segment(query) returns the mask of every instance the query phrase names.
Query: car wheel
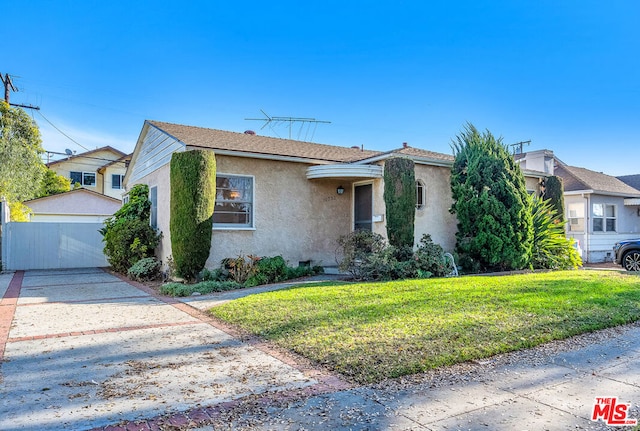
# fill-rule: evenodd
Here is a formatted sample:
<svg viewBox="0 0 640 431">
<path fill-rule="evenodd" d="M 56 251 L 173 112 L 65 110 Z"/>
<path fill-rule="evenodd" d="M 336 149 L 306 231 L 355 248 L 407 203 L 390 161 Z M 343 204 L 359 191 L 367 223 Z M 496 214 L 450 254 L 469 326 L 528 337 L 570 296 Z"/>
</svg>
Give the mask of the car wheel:
<svg viewBox="0 0 640 431">
<path fill-rule="evenodd" d="M 640 251 L 633 250 L 626 253 L 623 257 L 622 264 L 624 268 L 628 271 L 640 271 Z"/>
</svg>

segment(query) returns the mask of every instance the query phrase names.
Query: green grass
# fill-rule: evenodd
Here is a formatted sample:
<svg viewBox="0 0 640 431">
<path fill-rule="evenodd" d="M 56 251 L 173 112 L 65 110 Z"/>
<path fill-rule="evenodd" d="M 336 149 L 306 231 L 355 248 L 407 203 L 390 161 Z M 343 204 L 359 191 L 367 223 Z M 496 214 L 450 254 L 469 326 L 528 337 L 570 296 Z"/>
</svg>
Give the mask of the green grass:
<svg viewBox="0 0 640 431">
<path fill-rule="evenodd" d="M 433 368 L 534 346 L 552 340 L 640 320 L 640 277 L 604 271 L 563 271 L 545 273 L 494 277 L 468 277 L 401 281 L 381 283 L 325 284 L 312 287 L 301 287 L 249 296 L 212 309 L 212 314 L 226 321 L 329 367 L 358 382 L 374 382 L 387 378 L 416 373 Z"/>
</svg>

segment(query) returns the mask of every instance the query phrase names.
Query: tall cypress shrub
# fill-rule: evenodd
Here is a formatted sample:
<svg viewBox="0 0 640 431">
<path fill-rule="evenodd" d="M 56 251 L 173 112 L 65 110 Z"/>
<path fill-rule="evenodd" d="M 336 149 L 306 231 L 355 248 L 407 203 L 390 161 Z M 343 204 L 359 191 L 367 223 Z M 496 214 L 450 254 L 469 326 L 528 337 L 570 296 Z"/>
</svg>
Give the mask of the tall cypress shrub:
<svg viewBox="0 0 640 431">
<path fill-rule="evenodd" d="M 564 192 L 562 178 L 555 176 L 550 176 L 545 181 L 545 186 L 544 199 L 550 201 L 551 208 L 556 211 L 554 218 L 559 221 L 563 221 L 565 216 L 564 198 L 563 195 Z"/>
<path fill-rule="evenodd" d="M 482 271 L 521 269 L 530 261 L 533 234 L 532 219 L 524 177 L 519 167 L 514 161 L 501 139 L 496 139 L 488 131 L 482 134 L 472 125 L 468 124 L 465 129 L 452 143 L 455 159 L 451 175 L 451 183 L 453 202 L 451 212 L 458 216 L 458 231 L 456 235 L 456 249 L 460 256 L 460 262 L 467 271 Z"/>
<path fill-rule="evenodd" d="M 170 166 L 170 183 L 171 187 L 170 202 L 170 227 L 172 254 L 176 267 L 176 273 L 188 280 L 192 280 L 203 269 L 210 252 L 212 236 L 213 215 L 216 191 L 215 183 L 216 171 L 216 163 L 214 153 L 209 150 L 193 150 L 173 154 Z"/>
<path fill-rule="evenodd" d="M 416 199 L 415 169 L 414 161 L 404 158 L 391 158 L 385 162 L 384 173 L 384 198 L 386 209 L 386 223 L 388 240 L 390 244 L 396 247 L 413 247 L 414 243 L 414 228 Z"/>
</svg>

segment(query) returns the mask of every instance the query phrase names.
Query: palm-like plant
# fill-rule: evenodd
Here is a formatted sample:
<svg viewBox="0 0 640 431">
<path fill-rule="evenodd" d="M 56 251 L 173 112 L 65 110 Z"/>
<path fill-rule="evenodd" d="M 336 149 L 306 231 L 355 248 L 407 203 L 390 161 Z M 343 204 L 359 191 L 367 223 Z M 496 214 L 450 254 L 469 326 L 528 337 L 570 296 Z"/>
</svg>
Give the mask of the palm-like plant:
<svg viewBox="0 0 640 431">
<path fill-rule="evenodd" d="M 532 267 L 539 269 L 574 269 L 582 265 L 582 260 L 577 251 L 573 246 L 573 240 L 565 236 L 563 217 L 557 213 L 549 200 L 544 200 L 533 197 L 531 205 L 534 235 L 531 262 Z"/>
</svg>

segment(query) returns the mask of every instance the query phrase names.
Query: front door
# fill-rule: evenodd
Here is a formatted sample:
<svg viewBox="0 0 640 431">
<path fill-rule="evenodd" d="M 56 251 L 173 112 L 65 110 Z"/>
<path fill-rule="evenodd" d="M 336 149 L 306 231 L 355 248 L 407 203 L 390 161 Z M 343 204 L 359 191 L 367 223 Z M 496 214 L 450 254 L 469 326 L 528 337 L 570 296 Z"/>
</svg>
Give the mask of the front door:
<svg viewBox="0 0 640 431">
<path fill-rule="evenodd" d="M 365 230 L 372 231 L 372 184 L 366 184 L 364 185 L 356 185 L 354 188 L 354 230 Z"/>
</svg>

